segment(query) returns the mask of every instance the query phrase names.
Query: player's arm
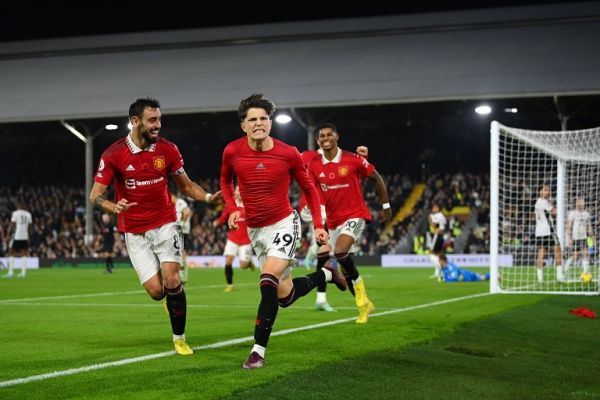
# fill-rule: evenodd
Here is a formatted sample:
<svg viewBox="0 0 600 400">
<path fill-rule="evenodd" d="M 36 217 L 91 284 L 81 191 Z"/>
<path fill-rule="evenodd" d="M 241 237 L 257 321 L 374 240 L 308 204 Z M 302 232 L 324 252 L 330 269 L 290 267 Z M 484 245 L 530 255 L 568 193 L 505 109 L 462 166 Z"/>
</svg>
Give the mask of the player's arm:
<svg viewBox="0 0 600 400">
<path fill-rule="evenodd" d="M 386 186 L 384 180 L 380 175 L 377 170 L 373 170 L 373 172 L 367 177 L 375 183 L 376 189 L 380 203 L 382 208 L 380 217 L 382 222 L 386 222 L 390 220 L 392 215 L 391 208 L 389 203 L 389 199 Z"/>
<path fill-rule="evenodd" d="M 126 211 L 130 208 L 135 206 L 139 203 L 135 202 L 131 203 L 126 199 L 122 198 L 116 203 L 105 198 L 107 186 L 98 182 L 95 182 L 92 187 L 89 200 L 95 207 L 105 212 L 116 214 Z"/>
<path fill-rule="evenodd" d="M 292 163 L 292 177 L 296 180 L 307 199 L 307 203 L 312 215 L 315 232 L 315 236 L 318 243 L 322 245 L 327 244 L 329 237 L 325 230 L 321 214 L 320 197 L 317 189 L 310 178 L 307 170 L 303 164 L 300 155 L 296 149 Z"/>
<path fill-rule="evenodd" d="M 223 197 L 225 201 L 226 207 L 230 208 L 231 212 L 228 218 L 228 225 L 229 229 L 238 230 L 239 226 L 237 222 L 241 214 L 237 207 L 235 200 L 233 182 L 234 170 L 231 161 L 231 147 L 227 146 L 223 152 L 220 177 L 220 184 Z"/>
<path fill-rule="evenodd" d="M 173 175 L 173 178 L 177 186 L 182 193 L 187 196 L 195 200 L 199 201 L 203 201 L 209 203 L 217 203 L 221 201 L 222 197 L 220 191 L 213 194 L 209 193 L 196 183 L 189 179 L 187 173 L 183 172 L 177 175 Z"/>
</svg>

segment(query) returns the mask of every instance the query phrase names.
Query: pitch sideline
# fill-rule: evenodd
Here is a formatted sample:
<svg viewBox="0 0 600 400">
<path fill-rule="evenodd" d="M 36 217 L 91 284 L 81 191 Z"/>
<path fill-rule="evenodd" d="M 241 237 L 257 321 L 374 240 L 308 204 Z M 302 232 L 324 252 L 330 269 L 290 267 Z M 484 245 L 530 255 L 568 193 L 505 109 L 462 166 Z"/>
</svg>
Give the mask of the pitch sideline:
<svg viewBox="0 0 600 400">
<path fill-rule="evenodd" d="M 175 351 L 164 352 L 137 357 L 76 368 L 61 371 L 57 371 L 4 381 L 0 381 L 0 388 L 12 386 L 59 377 L 73 375 L 85 372 L 119 366 L 141 362 L 176 355 Z M 481 293 L 412 306 L 395 309 L 373 314 L 369 317 L 371 318 L 437 306 L 470 299 L 482 297 L 490 295 L 489 292 Z M 302 331 L 312 330 L 344 323 L 354 321 L 357 317 L 350 317 L 336 320 L 273 332 L 271 336 L 281 336 Z M 253 336 L 239 338 L 196 347 L 192 348 L 196 351 L 220 348 L 251 341 L 254 339 Z"/>
</svg>

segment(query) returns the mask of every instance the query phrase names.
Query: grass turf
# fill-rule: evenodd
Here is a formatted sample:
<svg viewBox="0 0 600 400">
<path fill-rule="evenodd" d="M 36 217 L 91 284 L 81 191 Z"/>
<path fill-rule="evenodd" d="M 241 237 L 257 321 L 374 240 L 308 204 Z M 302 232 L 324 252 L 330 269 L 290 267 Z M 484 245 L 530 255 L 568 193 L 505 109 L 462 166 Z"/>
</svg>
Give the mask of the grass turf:
<svg viewBox="0 0 600 400">
<path fill-rule="evenodd" d="M 597 398 L 600 393 L 593 367 L 600 361 L 600 351 L 596 345 L 599 320 L 582 319 L 567 313 L 572 308 L 583 306 L 599 311 L 600 303 L 598 297 L 526 295 L 504 295 L 486 296 L 397 312 L 401 309 L 487 292 L 486 283 L 442 284 L 429 279 L 430 269 L 397 269 L 361 268 L 367 289 L 379 312 L 394 312 L 389 315 L 373 316 L 365 327 L 349 322 L 272 337 L 267 353 L 267 367 L 249 372 L 239 367 L 250 351 L 252 341 L 197 352 L 191 357 L 172 356 L 0 388 L 0 399 L 37 398 L 109 399 L 134 398 L 214 399 L 218 398 L 281 399 L 370 397 L 375 399 L 408 398 Z M 104 275 L 100 269 L 55 268 L 30 272 L 26 279 L 0 279 L 0 337 L 0 383 L 23 377 L 164 352 L 172 350 L 169 323 L 160 303 L 152 302 L 138 284 L 136 275 L 129 269 L 118 269 L 114 275 Z M 192 270 L 186 290 L 189 303 L 187 337 L 192 347 L 252 336 L 258 300 L 257 273 L 235 270 L 236 291 L 224 294 L 223 270 Z M 313 311 L 314 293 L 279 313 L 274 332 L 357 316 L 352 297 L 329 286 L 328 296 L 331 304 L 339 309 L 335 314 Z M 298 268 L 294 276 L 306 273 Z"/>
</svg>

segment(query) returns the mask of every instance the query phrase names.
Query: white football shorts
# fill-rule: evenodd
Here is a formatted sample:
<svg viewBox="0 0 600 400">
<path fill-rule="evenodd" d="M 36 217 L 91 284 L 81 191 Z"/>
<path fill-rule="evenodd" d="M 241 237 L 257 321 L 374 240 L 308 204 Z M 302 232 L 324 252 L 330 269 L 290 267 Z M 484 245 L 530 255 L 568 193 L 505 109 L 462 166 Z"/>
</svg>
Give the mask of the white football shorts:
<svg viewBox="0 0 600 400">
<path fill-rule="evenodd" d="M 239 257 L 240 261 L 250 261 L 252 256 L 252 248 L 251 244 L 240 245 L 230 240 L 227 240 L 224 250 L 223 256 L 228 256 Z"/>
<path fill-rule="evenodd" d="M 365 220 L 361 218 L 352 218 L 345 221 L 345 222 L 329 232 L 330 236 L 330 244 L 333 251 L 335 248 L 335 244 L 339 236 L 343 234 L 350 236 L 354 239 L 354 244 L 358 243 L 366 224 Z M 354 252 L 354 248 L 351 248 L 350 253 Z"/>
<path fill-rule="evenodd" d="M 142 234 L 125 233 L 125 240 L 128 253 L 134 268 L 142 284 L 159 272 L 161 263 L 166 262 L 175 262 L 181 264 L 183 249 L 183 237 L 180 226 L 175 221 L 164 225 L 158 228 L 152 229 Z"/>
<path fill-rule="evenodd" d="M 290 261 L 288 266 L 281 275 L 280 280 L 286 279 L 290 276 L 292 268 L 296 265 L 295 254 L 296 248 L 301 239 L 300 219 L 298 214 L 295 210 L 289 216 L 269 226 L 258 228 L 248 228 L 248 234 L 252 242 L 252 246 L 260 262 L 261 268 L 268 257 L 275 257 Z"/>
</svg>

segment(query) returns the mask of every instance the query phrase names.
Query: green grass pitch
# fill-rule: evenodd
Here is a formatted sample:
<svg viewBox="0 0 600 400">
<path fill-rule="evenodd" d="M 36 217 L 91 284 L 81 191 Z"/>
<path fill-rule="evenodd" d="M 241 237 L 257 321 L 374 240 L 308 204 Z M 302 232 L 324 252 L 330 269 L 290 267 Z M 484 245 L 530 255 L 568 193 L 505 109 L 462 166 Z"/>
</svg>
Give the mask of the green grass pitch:
<svg viewBox="0 0 600 400">
<path fill-rule="evenodd" d="M 333 314 L 313 310 L 315 294 L 311 293 L 288 309 L 280 309 L 266 356 L 267 364 L 264 369 L 249 371 L 240 368 L 251 348 L 254 321 L 259 300 L 258 272 L 234 270 L 235 291 L 225 294 L 223 270 L 192 270 L 186 290 L 188 303 L 187 341 L 196 351 L 193 356 L 174 356 L 169 322 L 161 304 L 147 297 L 131 268 L 118 268 L 113 275 L 104 274 L 101 268 L 55 268 L 30 271 L 25 279 L 0 279 L 0 399 L 346 399 L 518 399 L 581 399 L 600 398 L 600 381 L 597 367 L 600 363 L 600 320 L 575 317 L 568 310 L 583 306 L 600 313 L 600 299 L 594 296 L 488 295 L 487 283 L 444 284 L 428 278 L 430 269 L 390 269 L 362 267 L 367 292 L 377 309 L 367 325 L 356 325 L 352 319 L 357 315 L 352 296 L 329 285 L 329 302 L 339 310 Z M 303 275 L 308 271 L 296 268 L 293 276 Z"/>
</svg>

